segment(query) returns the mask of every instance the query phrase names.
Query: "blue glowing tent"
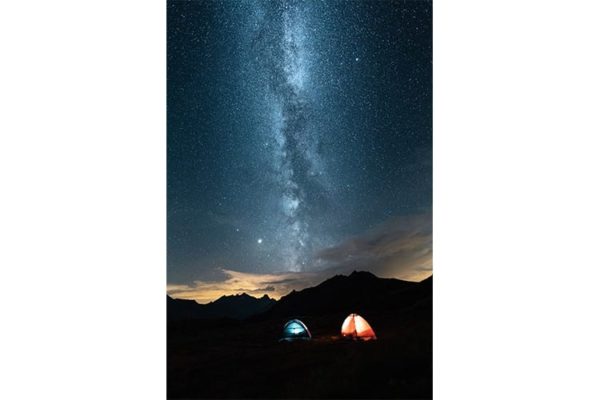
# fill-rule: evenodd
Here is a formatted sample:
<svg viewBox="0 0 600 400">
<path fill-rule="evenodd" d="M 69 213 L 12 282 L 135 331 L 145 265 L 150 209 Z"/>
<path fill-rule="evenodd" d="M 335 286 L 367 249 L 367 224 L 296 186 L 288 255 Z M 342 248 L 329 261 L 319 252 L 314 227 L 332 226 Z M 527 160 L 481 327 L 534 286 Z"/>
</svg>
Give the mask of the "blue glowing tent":
<svg viewBox="0 0 600 400">
<path fill-rule="evenodd" d="M 303 322 L 297 319 L 294 319 L 287 322 L 284 326 L 282 338 L 281 337 L 280 341 L 309 340 L 313 337 L 311 336 L 310 332 L 306 326 Z"/>
</svg>

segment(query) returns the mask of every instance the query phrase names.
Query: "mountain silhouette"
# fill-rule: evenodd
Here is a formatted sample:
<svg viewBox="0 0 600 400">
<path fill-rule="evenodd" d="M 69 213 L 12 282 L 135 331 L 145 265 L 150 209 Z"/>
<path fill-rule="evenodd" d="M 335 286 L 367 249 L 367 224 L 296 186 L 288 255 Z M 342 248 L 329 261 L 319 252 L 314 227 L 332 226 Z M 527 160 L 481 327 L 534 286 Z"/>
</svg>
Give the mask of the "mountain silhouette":
<svg viewBox="0 0 600 400">
<path fill-rule="evenodd" d="M 380 278 L 369 272 L 362 271 L 354 272 L 347 276 L 337 275 L 316 286 L 299 291 L 294 291 L 283 297 L 267 311 L 255 318 L 261 319 L 276 318 L 294 316 L 320 315 L 351 310 L 359 313 L 372 310 L 382 311 L 397 309 L 409 306 L 422 299 L 431 295 L 431 288 L 432 276 L 421 282 L 412 282 L 395 279 Z"/>
<path fill-rule="evenodd" d="M 245 295 L 225 296 L 206 306 L 191 301 L 169 299 L 169 303 L 186 312 L 188 307 L 201 319 L 171 321 L 167 324 L 168 384 L 167 398 L 382 398 L 432 398 L 432 277 L 416 282 L 380 278 L 368 272 L 355 272 L 347 276 L 337 275 L 316 286 L 292 292 L 278 300 L 263 299 L 268 310 L 244 319 L 205 318 L 209 315 L 242 315 L 235 304 L 258 304 L 261 300 Z M 340 333 L 343 322 L 350 313 L 358 313 L 368 321 L 377 336 L 377 340 L 365 342 L 344 339 Z M 294 318 L 300 319 L 311 332 L 312 339 L 289 343 L 280 341 L 285 323 Z"/>
<path fill-rule="evenodd" d="M 316 286 L 292 292 L 277 301 L 265 295 L 258 299 L 245 293 L 236 295 L 223 296 L 209 304 L 199 304 L 192 300 L 183 300 L 167 297 L 167 312 L 168 320 L 196 319 L 230 319 L 241 320 L 245 319 L 260 320 L 298 316 L 323 315 L 351 310 L 358 313 L 371 311 L 382 312 L 410 307 L 424 299 L 431 299 L 433 277 L 431 276 L 421 282 L 413 282 L 390 278 L 380 278 L 370 272 L 362 271 L 354 271 L 349 276 L 337 275 L 324 281 Z"/>
<path fill-rule="evenodd" d="M 188 300 L 174 299 L 167 295 L 167 314 L 168 320 L 197 319 L 216 319 L 225 318 L 242 320 L 253 315 L 267 311 L 276 301 L 265 294 L 262 298 L 256 298 L 245 293 L 235 295 L 223 296 L 216 300 L 207 304 L 200 304 L 193 300 Z"/>
</svg>

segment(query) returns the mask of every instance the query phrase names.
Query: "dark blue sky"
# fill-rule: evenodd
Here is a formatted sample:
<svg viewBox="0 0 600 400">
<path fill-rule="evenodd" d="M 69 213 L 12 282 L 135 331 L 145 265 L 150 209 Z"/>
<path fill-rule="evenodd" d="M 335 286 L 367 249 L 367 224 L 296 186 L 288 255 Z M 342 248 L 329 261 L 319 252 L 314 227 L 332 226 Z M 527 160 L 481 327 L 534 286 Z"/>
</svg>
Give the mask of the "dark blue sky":
<svg viewBox="0 0 600 400">
<path fill-rule="evenodd" d="M 377 232 L 404 232 L 403 238 L 414 238 L 414 226 L 425 239 L 415 251 L 423 253 L 423 246 L 431 253 L 432 145 L 432 61 L 431 2 L 425 1 L 168 1 L 168 283 L 189 285 L 194 281 L 218 281 L 227 278 L 222 269 L 256 274 L 323 271 L 338 266 L 322 255 L 345 248 L 357 259 L 364 259 L 360 245 L 348 248 L 348 243 L 374 244 L 365 239 Z M 385 269 L 387 275 L 394 275 L 393 268 L 408 269 L 401 261 Z M 375 241 L 391 241 L 406 251 L 406 247 L 385 236 Z M 378 262 L 355 265 L 366 270 Z"/>
</svg>

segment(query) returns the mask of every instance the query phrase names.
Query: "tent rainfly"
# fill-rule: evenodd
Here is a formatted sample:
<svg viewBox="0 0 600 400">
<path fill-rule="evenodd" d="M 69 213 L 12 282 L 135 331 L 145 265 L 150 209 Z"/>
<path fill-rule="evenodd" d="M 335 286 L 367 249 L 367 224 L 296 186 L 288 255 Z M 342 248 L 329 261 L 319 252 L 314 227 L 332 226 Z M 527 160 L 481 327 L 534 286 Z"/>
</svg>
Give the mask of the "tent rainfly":
<svg viewBox="0 0 600 400">
<path fill-rule="evenodd" d="M 351 337 L 355 339 L 357 338 L 363 340 L 373 340 L 377 339 L 374 331 L 369 324 L 364 318 L 357 314 L 351 313 L 344 321 L 341 330 L 341 334 L 345 337 Z"/>
<path fill-rule="evenodd" d="M 297 319 L 293 319 L 289 321 L 284 325 L 282 339 L 281 337 L 280 341 L 308 340 L 310 340 L 312 336 L 311 336 L 310 332 L 306 326 L 303 322 Z"/>
</svg>

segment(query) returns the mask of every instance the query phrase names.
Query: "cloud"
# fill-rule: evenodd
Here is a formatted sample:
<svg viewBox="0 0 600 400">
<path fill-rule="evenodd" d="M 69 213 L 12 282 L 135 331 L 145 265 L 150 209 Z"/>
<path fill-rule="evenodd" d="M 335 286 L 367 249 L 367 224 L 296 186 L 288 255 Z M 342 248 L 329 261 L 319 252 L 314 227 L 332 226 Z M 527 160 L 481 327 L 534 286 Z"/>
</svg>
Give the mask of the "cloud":
<svg viewBox="0 0 600 400">
<path fill-rule="evenodd" d="M 421 281 L 432 274 L 432 228 L 431 213 L 394 218 L 360 235 L 350 238 L 336 246 L 323 249 L 316 256 L 315 269 L 309 272 L 256 273 L 241 272 L 228 269 L 219 269 L 211 276 L 219 280 L 197 280 L 188 285 L 175 284 L 167 286 L 167 292 L 171 297 L 183 299 L 193 299 L 200 303 L 207 303 L 225 295 L 246 293 L 259 297 L 265 294 L 277 299 L 294 290 L 300 290 L 317 284 L 337 274 L 347 275 L 354 270 L 369 271 L 380 277 L 393 278 L 415 281 Z"/>
<path fill-rule="evenodd" d="M 267 287 L 256 289 L 241 288 L 235 289 L 240 292 L 244 292 L 248 294 L 267 294 L 264 292 L 274 292 L 276 287 L 272 286 L 267 286 Z"/>
<path fill-rule="evenodd" d="M 198 280 L 189 285 L 181 284 L 171 284 L 167 285 L 167 293 L 172 297 L 182 299 L 193 299 L 200 303 L 206 303 L 214 300 L 221 296 L 226 295 L 245 293 L 251 294 L 259 297 L 265 294 L 277 299 L 287 294 L 293 290 L 299 290 L 312 285 L 319 283 L 320 274 L 308 272 L 272 273 L 267 274 L 242 272 L 225 269 L 219 269 L 226 278 L 219 282 Z"/>
<path fill-rule="evenodd" d="M 295 278 L 287 278 L 289 279 L 284 279 L 272 281 L 268 281 L 262 282 L 263 284 L 268 285 L 274 285 L 289 284 L 297 281 L 299 279 Z"/>
<path fill-rule="evenodd" d="M 432 274 L 432 230 L 431 213 L 417 215 L 396 217 L 378 226 L 362 235 L 351 238 L 336 246 L 324 249 L 317 254 L 318 262 L 322 269 L 337 273 L 348 273 L 354 270 L 367 270 L 381 277 L 387 277 L 408 280 L 419 281 Z"/>
</svg>

